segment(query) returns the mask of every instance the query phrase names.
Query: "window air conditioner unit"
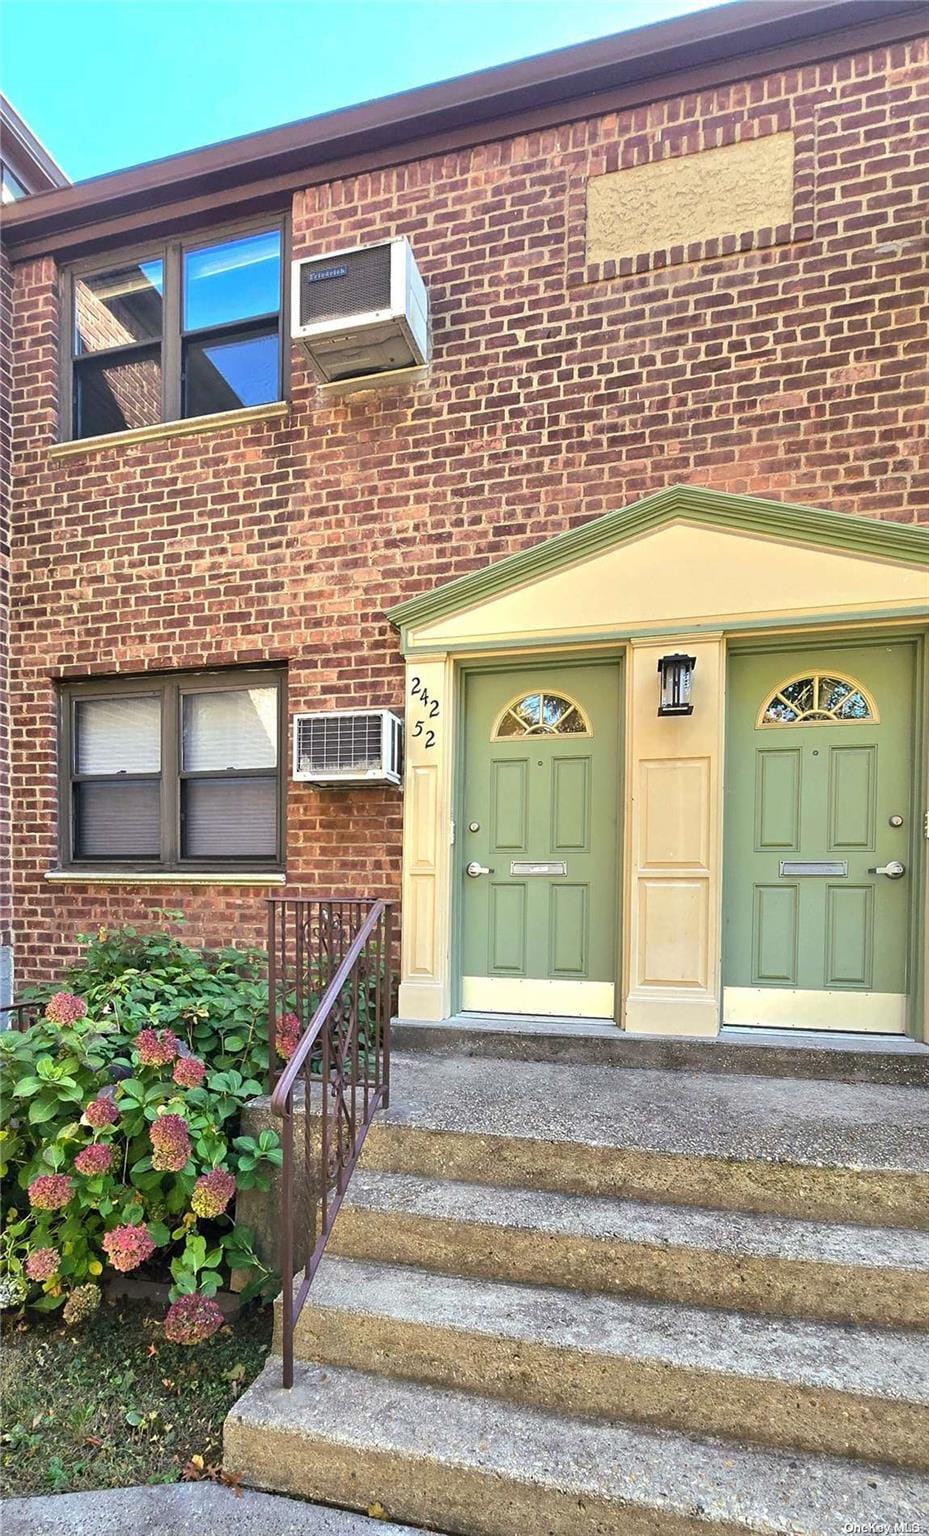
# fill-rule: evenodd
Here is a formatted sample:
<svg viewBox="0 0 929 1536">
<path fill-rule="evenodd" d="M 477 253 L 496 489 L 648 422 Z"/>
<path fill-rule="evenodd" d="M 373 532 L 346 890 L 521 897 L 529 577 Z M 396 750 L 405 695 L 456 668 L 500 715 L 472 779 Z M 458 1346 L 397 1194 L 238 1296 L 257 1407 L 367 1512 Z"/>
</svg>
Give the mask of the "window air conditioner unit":
<svg viewBox="0 0 929 1536">
<path fill-rule="evenodd" d="M 431 357 L 428 296 L 407 238 L 399 238 L 293 262 L 292 276 L 292 337 L 300 342 L 316 374 L 325 385 L 422 368 Z"/>
<path fill-rule="evenodd" d="M 299 714 L 294 717 L 293 776 L 295 780 L 320 784 L 383 783 L 398 785 L 401 781 L 402 722 L 398 716 L 387 710 L 366 710 Z"/>
</svg>

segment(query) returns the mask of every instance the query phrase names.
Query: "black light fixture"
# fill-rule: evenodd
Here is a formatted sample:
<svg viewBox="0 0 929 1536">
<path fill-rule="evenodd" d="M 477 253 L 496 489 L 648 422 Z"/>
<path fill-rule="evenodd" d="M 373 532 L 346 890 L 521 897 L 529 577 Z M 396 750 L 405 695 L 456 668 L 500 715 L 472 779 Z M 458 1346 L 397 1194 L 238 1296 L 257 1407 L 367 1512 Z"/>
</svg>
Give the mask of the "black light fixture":
<svg viewBox="0 0 929 1536">
<path fill-rule="evenodd" d="M 697 658 L 681 653 L 664 656 L 658 661 L 657 668 L 660 678 L 660 698 L 658 716 L 677 716 L 693 714 L 693 705 L 691 701 L 693 675 Z"/>
</svg>

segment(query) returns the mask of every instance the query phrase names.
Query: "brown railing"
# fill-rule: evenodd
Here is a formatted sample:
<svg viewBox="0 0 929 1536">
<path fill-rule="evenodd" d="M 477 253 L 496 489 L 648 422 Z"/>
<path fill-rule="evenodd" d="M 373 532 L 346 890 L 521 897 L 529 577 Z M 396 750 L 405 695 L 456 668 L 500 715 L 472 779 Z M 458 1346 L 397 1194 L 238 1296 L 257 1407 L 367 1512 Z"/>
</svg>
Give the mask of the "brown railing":
<svg viewBox="0 0 929 1536">
<path fill-rule="evenodd" d="M 33 1002 L 14 1002 L 14 1003 L 0 1007 L 0 1029 L 7 1028 L 21 1032 L 27 1030 L 38 1020 L 41 1011 L 40 1004 Z"/>
<path fill-rule="evenodd" d="M 389 1101 L 390 1025 L 393 990 L 393 909 L 385 901 L 294 900 L 275 899 L 269 901 L 269 1029 L 272 1064 L 282 1016 L 290 1013 L 288 1046 L 296 1024 L 303 1030 L 274 1087 L 270 1106 L 282 1120 L 281 1258 L 283 1385 L 293 1385 L 293 1342 L 295 1328 L 374 1114 Z M 304 1141 L 303 1168 L 298 1172 L 294 1122 L 301 1111 Z"/>
</svg>

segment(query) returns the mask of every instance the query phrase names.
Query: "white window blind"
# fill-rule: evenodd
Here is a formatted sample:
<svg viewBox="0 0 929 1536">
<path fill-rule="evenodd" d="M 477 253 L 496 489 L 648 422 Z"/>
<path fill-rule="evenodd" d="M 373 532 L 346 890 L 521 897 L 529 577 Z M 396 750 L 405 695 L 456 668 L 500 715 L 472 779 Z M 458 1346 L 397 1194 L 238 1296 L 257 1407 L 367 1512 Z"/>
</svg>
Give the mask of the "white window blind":
<svg viewBox="0 0 929 1536">
<path fill-rule="evenodd" d="M 277 707 L 278 693 L 276 687 L 258 687 L 248 689 L 212 691 L 186 694 L 183 698 L 183 770 L 190 772 L 203 772 L 276 767 L 278 734 Z"/>
<path fill-rule="evenodd" d="M 183 854 L 189 858 L 274 857 L 277 849 L 277 782 L 275 777 L 250 778 L 237 777 L 190 779 L 183 784 Z"/>
<path fill-rule="evenodd" d="M 158 858 L 160 850 L 160 780 L 83 781 L 75 785 L 75 851 L 78 856 L 88 858 L 123 857 Z"/>
<path fill-rule="evenodd" d="M 80 699 L 76 705 L 76 771 L 82 775 L 159 773 L 161 764 L 161 700 L 158 696 L 119 697 Z"/>
</svg>

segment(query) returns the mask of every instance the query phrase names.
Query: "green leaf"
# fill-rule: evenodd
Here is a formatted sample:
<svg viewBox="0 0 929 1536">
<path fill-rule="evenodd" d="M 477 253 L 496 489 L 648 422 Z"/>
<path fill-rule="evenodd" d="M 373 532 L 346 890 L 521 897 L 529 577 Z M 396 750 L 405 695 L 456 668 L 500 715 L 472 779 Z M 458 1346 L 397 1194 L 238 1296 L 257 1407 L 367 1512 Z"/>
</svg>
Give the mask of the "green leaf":
<svg viewBox="0 0 929 1536">
<path fill-rule="evenodd" d="M 35 1309 L 44 1312 L 52 1311 L 63 1305 L 66 1298 L 63 1293 L 58 1296 L 47 1294 L 42 1296 L 29 1304 Z"/>
<path fill-rule="evenodd" d="M 13 1089 L 14 1096 L 19 1097 L 28 1097 L 42 1090 L 45 1085 L 39 1077 L 33 1076 L 27 1076 L 20 1080 Z"/>
<path fill-rule="evenodd" d="M 28 1119 L 31 1124 L 38 1124 L 45 1123 L 53 1118 L 57 1111 L 57 1106 L 54 1101 L 38 1099 L 33 1101 L 29 1108 Z"/>
<path fill-rule="evenodd" d="M 147 1229 L 150 1237 L 157 1247 L 162 1247 L 167 1245 L 171 1239 L 171 1234 L 167 1226 L 163 1223 L 159 1221 L 151 1221 L 147 1223 Z"/>
</svg>

